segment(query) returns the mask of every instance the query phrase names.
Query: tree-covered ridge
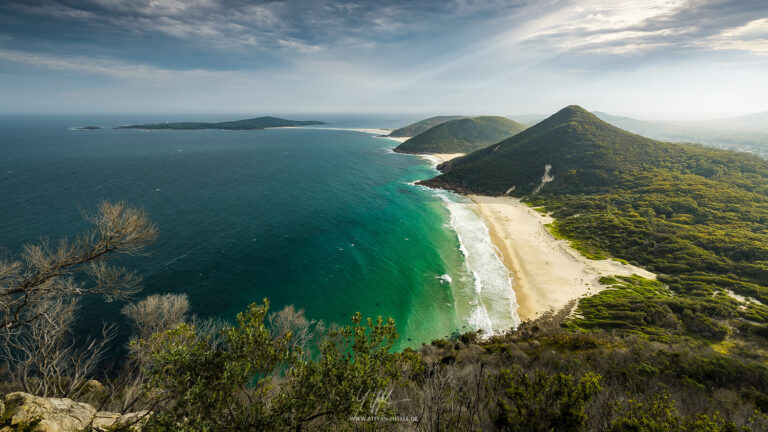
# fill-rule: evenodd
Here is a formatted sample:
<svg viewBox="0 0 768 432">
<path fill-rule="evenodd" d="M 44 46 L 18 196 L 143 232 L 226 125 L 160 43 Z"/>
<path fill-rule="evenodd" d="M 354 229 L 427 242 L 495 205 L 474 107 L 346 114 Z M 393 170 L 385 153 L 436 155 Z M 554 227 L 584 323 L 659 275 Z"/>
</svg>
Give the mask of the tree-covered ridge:
<svg viewBox="0 0 768 432">
<path fill-rule="evenodd" d="M 464 116 L 435 116 L 406 126 L 393 131 L 388 135 L 391 137 L 413 137 L 426 131 L 431 128 L 448 121 L 464 118 Z"/>
<path fill-rule="evenodd" d="M 197 130 L 210 129 L 233 130 L 255 130 L 278 127 L 289 127 L 325 124 L 324 122 L 316 121 L 302 121 L 290 120 L 274 117 L 260 117 L 256 118 L 233 121 L 213 123 L 205 122 L 156 123 L 152 124 L 142 124 L 121 126 L 116 129 L 137 129 L 156 130 L 160 129 L 179 130 Z"/>
<path fill-rule="evenodd" d="M 585 253 L 620 258 L 658 273 L 660 282 L 669 287 L 668 296 L 652 290 L 636 296 L 637 290 L 626 284 L 619 285 L 621 295 L 613 296 L 607 292 L 583 301 L 579 308 L 597 307 L 601 312 L 597 314 L 582 313 L 598 327 L 622 328 L 653 335 L 690 334 L 714 340 L 733 338 L 740 341 L 751 334 L 768 334 L 768 228 L 768 162 L 754 156 L 696 146 L 660 142 L 628 133 L 605 123 L 579 107 L 568 107 L 538 125 L 496 145 L 451 162 L 444 174 L 426 183 L 431 185 L 493 195 L 508 194 L 524 198 L 532 205 L 542 207 L 556 218 L 552 228 L 555 234 L 573 240 Z M 546 165 L 551 165 L 550 175 L 554 178 L 534 193 L 541 184 Z M 745 301 L 738 300 L 734 295 L 748 297 Z"/>
<path fill-rule="evenodd" d="M 526 126 L 513 120 L 497 116 L 481 116 L 479 117 L 456 119 L 438 125 L 406 141 L 398 146 L 394 151 L 408 153 L 468 153 L 498 142 L 524 130 Z"/>
<path fill-rule="evenodd" d="M 454 160 L 444 168 L 444 174 L 427 183 L 494 195 L 501 195 L 514 186 L 516 196 L 528 195 L 540 184 L 546 165 L 551 165 L 550 175 L 555 178 L 546 188 L 553 193 L 579 193 L 612 189 L 622 179 L 632 178 L 632 174 L 658 169 L 685 174 L 694 174 L 706 179 L 723 180 L 752 189 L 765 185 L 764 179 L 768 174 L 768 162 L 754 156 L 681 144 L 665 143 L 629 133 L 604 122 L 592 114 L 577 106 L 570 106 L 521 133 L 492 146 Z"/>
</svg>

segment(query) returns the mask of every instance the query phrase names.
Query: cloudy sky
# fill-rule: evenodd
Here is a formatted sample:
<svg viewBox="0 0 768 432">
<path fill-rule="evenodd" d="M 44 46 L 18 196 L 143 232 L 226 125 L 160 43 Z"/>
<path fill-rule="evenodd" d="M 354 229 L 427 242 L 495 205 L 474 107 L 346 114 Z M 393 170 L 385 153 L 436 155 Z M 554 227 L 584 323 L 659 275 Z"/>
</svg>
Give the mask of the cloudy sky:
<svg viewBox="0 0 768 432">
<path fill-rule="evenodd" d="M 0 113 L 255 113 L 382 112 L 492 114 L 550 113 L 568 104 L 579 104 L 588 109 L 652 119 L 662 118 L 691 119 L 768 111 L 768 0 L 389 0 L 353 1 L 294 0 L 274 1 L 217 0 L 1 0 L 0 5 Z"/>
</svg>

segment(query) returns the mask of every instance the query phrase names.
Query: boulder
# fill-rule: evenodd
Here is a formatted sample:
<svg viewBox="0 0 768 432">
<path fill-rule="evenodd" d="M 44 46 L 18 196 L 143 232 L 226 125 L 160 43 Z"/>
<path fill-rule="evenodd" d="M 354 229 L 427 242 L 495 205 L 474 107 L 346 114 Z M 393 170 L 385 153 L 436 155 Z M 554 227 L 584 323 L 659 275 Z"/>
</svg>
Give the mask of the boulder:
<svg viewBox="0 0 768 432">
<path fill-rule="evenodd" d="M 34 425 L 33 432 L 75 432 L 80 431 L 90 426 L 95 430 L 101 430 L 118 422 L 134 422 L 146 413 L 132 413 L 124 415 L 110 412 L 98 411 L 89 404 L 76 402 L 65 398 L 44 398 L 21 392 L 16 392 L 5 395 L 0 402 L 0 415 L 4 422 L 0 432 L 12 431 L 12 426 L 21 424 Z"/>
</svg>

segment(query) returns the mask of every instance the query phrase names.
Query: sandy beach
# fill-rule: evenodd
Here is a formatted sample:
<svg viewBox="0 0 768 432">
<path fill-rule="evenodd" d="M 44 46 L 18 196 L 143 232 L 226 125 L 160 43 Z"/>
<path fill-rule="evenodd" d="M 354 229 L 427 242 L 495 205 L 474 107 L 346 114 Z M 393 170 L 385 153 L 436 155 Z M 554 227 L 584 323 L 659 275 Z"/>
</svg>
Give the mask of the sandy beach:
<svg viewBox="0 0 768 432">
<path fill-rule="evenodd" d="M 559 310 L 570 301 L 585 296 L 594 295 L 606 287 L 597 282 L 601 276 L 635 274 L 655 280 L 655 275 L 641 268 L 611 260 L 590 260 L 571 248 L 567 241 L 557 239 L 548 232 L 544 225 L 551 222 L 552 218 L 534 210 L 516 198 L 469 195 L 477 205 L 477 211 L 486 223 L 492 238 L 513 278 L 513 286 L 519 307 L 518 314 L 521 320 L 531 319 L 550 309 Z"/>
<path fill-rule="evenodd" d="M 545 225 L 553 222 L 553 218 L 537 211 L 513 197 L 495 197 L 468 195 L 476 205 L 474 209 L 487 226 L 492 241 L 513 279 L 512 285 L 518 305 L 518 315 L 521 320 L 532 319 L 549 310 L 559 310 L 572 300 L 595 294 L 606 288 L 598 280 L 603 276 L 636 274 L 649 279 L 655 279 L 655 274 L 638 267 L 612 260 L 590 260 L 571 247 L 568 241 L 558 239 L 548 232 Z M 416 155 L 437 165 L 465 154 L 422 154 Z"/>
<path fill-rule="evenodd" d="M 406 141 L 412 137 L 393 137 L 387 136 L 393 131 L 386 129 L 360 128 L 339 128 L 336 130 L 347 130 L 365 133 L 372 134 L 378 137 L 388 139 L 402 143 Z M 332 127 L 327 129 L 333 129 Z"/>
<path fill-rule="evenodd" d="M 384 136 L 388 135 L 393 131 L 386 129 L 364 128 L 356 128 L 344 129 L 340 128 L 339 130 L 348 130 L 360 132 L 367 133 L 379 136 Z"/>
</svg>

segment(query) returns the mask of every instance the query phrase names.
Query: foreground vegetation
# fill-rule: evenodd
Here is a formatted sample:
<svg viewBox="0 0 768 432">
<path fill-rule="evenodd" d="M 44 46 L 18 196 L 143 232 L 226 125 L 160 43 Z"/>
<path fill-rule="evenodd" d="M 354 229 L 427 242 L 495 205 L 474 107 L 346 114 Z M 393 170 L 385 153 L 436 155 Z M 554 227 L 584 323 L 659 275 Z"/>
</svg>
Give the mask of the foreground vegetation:
<svg viewBox="0 0 768 432">
<path fill-rule="evenodd" d="M 4 392 L 20 390 L 51 397 L 67 397 L 92 404 L 100 411 L 137 412 L 127 423 L 110 426 L 113 431 L 139 427 L 145 431 L 373 430 L 449 431 L 454 430 L 563 431 L 756 431 L 768 429 L 768 376 L 761 332 L 754 328 L 735 330 L 705 315 L 719 302 L 677 295 L 661 282 L 632 277 L 603 279 L 610 288 L 579 303 L 576 315 L 570 316 L 571 307 L 522 324 L 517 330 L 487 338 L 473 331 L 434 341 L 418 350 L 391 351 L 398 334 L 393 320 L 365 319 L 357 313 L 348 325 L 328 327 L 291 307 L 270 313 L 268 301 L 250 305 L 231 325 L 190 316 L 185 295 L 152 295 L 122 308 L 134 331 L 127 355 L 109 368 L 102 351 L 110 335 L 82 344 L 70 333 L 78 298 L 87 294 L 118 296 L 136 293 L 137 278 L 103 261 L 119 253 L 138 253 L 155 238 L 155 229 L 141 212 L 121 204 L 105 204 L 89 219 L 94 226 L 79 242 L 53 249 L 29 247 L 20 261 L 4 262 L 2 292 L 6 298 L 3 362 Z M 92 285 L 77 284 L 68 277 L 83 272 L 92 276 Z M 31 430 L 37 422 L 15 423 L 10 430 Z M 27 298 L 35 307 L 21 309 L 19 322 L 13 313 Z M 12 417 L 2 415 L 0 426 L 11 426 Z"/>
<path fill-rule="evenodd" d="M 389 349 L 397 335 L 393 322 L 363 320 L 356 314 L 351 324 L 318 338 L 316 345 L 290 346 L 290 334 L 262 324 L 268 308 L 265 302 L 239 315 L 236 326 L 226 327 L 219 333 L 219 341 L 186 325 L 152 337 L 148 345 L 151 358 L 148 389 L 164 398 L 145 425 L 145 430 L 341 430 L 503 430 L 516 431 L 589 430 L 633 431 L 637 430 L 684 431 L 764 430 L 767 426 L 768 370 L 763 363 L 740 353 L 722 354 L 705 343 L 686 337 L 673 337 L 664 343 L 621 332 L 585 332 L 569 330 L 565 313 L 548 315 L 509 334 L 482 340 L 474 332 L 455 336 L 448 340 L 437 340 L 419 350 L 392 354 Z M 313 360 L 303 356 L 306 350 L 317 350 Z"/>
<path fill-rule="evenodd" d="M 595 330 L 587 333 L 572 328 L 565 313 L 549 314 L 510 333 L 484 340 L 472 332 L 433 342 L 417 351 L 390 352 L 397 334 L 393 321 L 365 320 L 355 314 L 351 324 L 326 332 L 291 308 L 270 314 L 266 303 L 251 305 L 234 323 L 214 330 L 187 317 L 171 328 L 133 341 L 130 373 L 141 376 L 139 381 L 111 378 L 108 387 L 85 392 L 80 399 L 116 410 L 132 392 L 130 409 L 151 409 L 151 413 L 110 430 L 126 430 L 138 424 L 143 431 L 377 430 L 457 431 L 472 430 L 537 431 L 759 431 L 768 429 L 768 368 L 748 353 L 723 353 L 691 337 L 675 336 L 663 343 L 623 332 Z"/>
</svg>

